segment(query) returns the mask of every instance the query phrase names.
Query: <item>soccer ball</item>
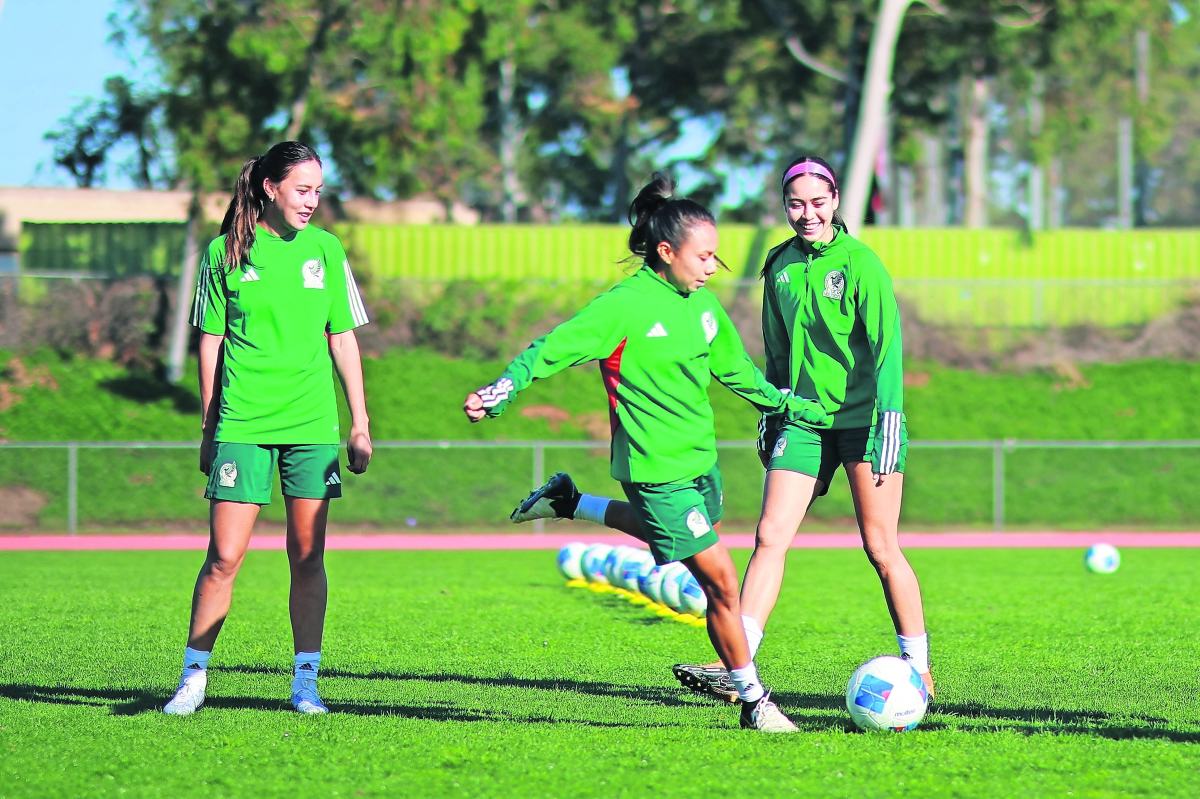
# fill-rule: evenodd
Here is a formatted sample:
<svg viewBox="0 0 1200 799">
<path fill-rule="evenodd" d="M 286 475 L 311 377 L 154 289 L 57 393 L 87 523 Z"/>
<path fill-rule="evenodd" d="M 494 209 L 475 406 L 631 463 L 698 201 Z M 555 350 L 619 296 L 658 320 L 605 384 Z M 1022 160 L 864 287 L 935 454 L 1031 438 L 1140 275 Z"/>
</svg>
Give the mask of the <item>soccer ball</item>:
<svg viewBox="0 0 1200 799">
<path fill-rule="evenodd" d="M 676 561 L 668 565 L 665 569 L 661 589 L 663 604 L 675 611 L 682 612 L 680 597 L 681 582 L 689 573 L 686 566 Z"/>
<path fill-rule="evenodd" d="M 618 572 L 620 563 L 633 548 L 624 545 L 620 545 L 610 550 L 606 557 L 603 566 L 603 572 L 608 584 L 621 587 L 618 578 Z"/>
<path fill-rule="evenodd" d="M 569 579 L 580 579 L 583 575 L 581 562 L 584 552 L 588 549 L 588 545 L 580 542 L 572 542 L 563 547 L 559 552 L 557 558 L 558 567 L 563 576 Z"/>
<path fill-rule="evenodd" d="M 636 589 L 643 595 L 653 600 L 648 591 L 647 581 L 650 575 L 657 566 L 652 554 L 646 553 L 645 557 L 641 562 L 638 574 L 636 580 Z"/>
<path fill-rule="evenodd" d="M 1090 572 L 1107 574 L 1115 572 L 1119 568 L 1121 559 L 1119 551 L 1112 545 L 1104 543 L 1100 543 L 1090 547 L 1085 556 L 1085 565 Z"/>
<path fill-rule="evenodd" d="M 647 560 L 653 563 L 651 556 L 644 550 L 632 548 L 619 563 L 617 573 L 618 585 L 630 591 L 639 591 L 638 578 Z"/>
<path fill-rule="evenodd" d="M 655 564 L 639 581 L 640 591 L 652 600 L 655 604 L 662 605 L 664 600 L 662 594 L 662 584 L 666 569 L 669 564 L 663 565 Z"/>
<path fill-rule="evenodd" d="M 606 544 L 598 543 L 590 546 L 586 549 L 581 559 L 581 570 L 585 578 L 591 582 L 602 583 L 608 583 L 604 570 L 605 561 L 613 548 Z"/>
<path fill-rule="evenodd" d="M 705 618 L 708 603 L 707 597 L 694 575 L 689 572 L 680 582 L 680 600 L 681 610 L 699 618 Z"/>
<path fill-rule="evenodd" d="M 927 690 L 921 675 L 904 659 L 894 656 L 879 656 L 865 663 L 854 672 L 847 687 L 846 702 L 851 718 L 859 729 L 866 731 L 892 731 L 901 732 L 914 729 L 925 715 L 928 702 Z"/>
</svg>

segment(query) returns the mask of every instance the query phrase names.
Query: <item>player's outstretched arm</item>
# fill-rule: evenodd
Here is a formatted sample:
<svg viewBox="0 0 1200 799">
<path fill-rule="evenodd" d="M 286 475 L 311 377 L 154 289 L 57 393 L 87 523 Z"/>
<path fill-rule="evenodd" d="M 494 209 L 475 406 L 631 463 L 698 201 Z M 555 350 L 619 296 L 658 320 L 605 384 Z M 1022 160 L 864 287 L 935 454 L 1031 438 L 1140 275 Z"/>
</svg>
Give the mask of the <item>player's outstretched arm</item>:
<svg viewBox="0 0 1200 799">
<path fill-rule="evenodd" d="M 362 474 L 367 470 L 372 454 L 372 444 L 370 434 L 360 353 L 356 337 L 352 330 L 330 335 L 330 351 L 341 381 L 352 420 L 350 433 L 347 441 L 348 467 L 353 474 Z"/>
</svg>

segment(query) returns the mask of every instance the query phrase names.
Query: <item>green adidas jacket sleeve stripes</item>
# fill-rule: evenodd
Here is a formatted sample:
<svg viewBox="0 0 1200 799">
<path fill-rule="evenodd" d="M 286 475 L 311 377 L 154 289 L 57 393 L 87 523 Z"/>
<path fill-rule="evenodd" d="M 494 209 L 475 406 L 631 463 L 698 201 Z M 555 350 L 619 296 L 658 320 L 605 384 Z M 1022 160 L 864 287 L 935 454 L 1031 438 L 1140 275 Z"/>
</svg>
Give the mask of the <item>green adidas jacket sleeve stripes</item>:
<svg viewBox="0 0 1200 799">
<path fill-rule="evenodd" d="M 534 380 L 546 378 L 564 369 L 608 357 L 626 335 L 620 298 L 612 291 L 597 297 L 572 318 L 536 340 L 510 363 L 497 381 L 479 391 L 489 418 L 499 416 L 517 394 L 530 386 Z"/>
<path fill-rule="evenodd" d="M 867 257 L 858 256 L 850 271 L 854 282 L 856 311 L 863 324 L 875 365 L 876 387 L 876 410 L 878 414 L 903 411 L 903 373 L 902 340 L 899 309 L 890 277 L 876 256 L 866 250 Z"/>
<path fill-rule="evenodd" d="M 596 299 L 574 317 L 535 342 L 506 368 L 499 379 L 478 391 L 488 417 L 498 416 L 522 389 L 564 368 L 597 359 L 610 407 L 612 476 L 622 482 L 659 483 L 695 478 L 711 469 L 717 460 L 713 411 L 706 392 L 713 377 L 762 410 L 779 411 L 792 407 L 790 399 L 767 381 L 745 352 L 739 335 L 714 294 L 705 288 L 685 295 L 645 266 L 640 271 Z"/>
</svg>

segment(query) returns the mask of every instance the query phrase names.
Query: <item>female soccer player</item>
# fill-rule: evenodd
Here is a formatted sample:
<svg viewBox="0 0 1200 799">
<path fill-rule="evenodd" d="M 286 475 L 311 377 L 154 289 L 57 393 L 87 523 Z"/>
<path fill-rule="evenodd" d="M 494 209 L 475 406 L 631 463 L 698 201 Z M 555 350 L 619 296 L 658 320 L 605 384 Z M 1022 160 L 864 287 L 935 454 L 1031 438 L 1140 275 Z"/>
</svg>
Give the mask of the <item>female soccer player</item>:
<svg viewBox="0 0 1200 799">
<path fill-rule="evenodd" d="M 679 560 L 687 566 L 708 596 L 708 634 L 743 703 L 741 727 L 771 732 L 791 732 L 797 729 L 769 698 L 759 681 L 740 619 L 737 572 L 714 527 L 721 517 L 722 496 L 708 386 L 711 376 L 764 411 L 805 413 L 824 418 L 815 405 L 790 398 L 769 383 L 750 360 L 735 329 L 714 295 L 703 287 L 718 267 L 716 221 L 708 210 L 693 201 L 672 197 L 673 183 L 660 173 L 639 194 L 630 208 L 630 251 L 645 261 L 639 271 L 593 301 L 570 320 L 538 340 L 512 362 L 495 382 L 467 396 L 463 408 L 472 422 L 499 415 L 520 390 L 567 367 L 598 359 L 609 400 L 612 429 L 611 474 L 622 483 L 635 524 L 632 534 L 649 544 L 657 563 Z"/>
<path fill-rule="evenodd" d="M 291 570 L 290 611 L 296 657 L 290 702 L 301 714 L 328 713 L 316 690 L 328 589 L 323 559 L 329 500 L 342 495 L 338 453 L 340 437 L 331 366 L 337 367 L 352 418 L 347 448 L 350 472 L 364 473 L 372 453 L 359 350 L 353 329 L 369 321 L 342 246 L 334 235 L 309 226 L 322 186 L 322 164 L 315 150 L 299 142 L 283 142 L 244 164 L 220 231 L 202 260 L 190 322 L 201 330 L 199 371 L 202 409 L 201 471 L 209 476 L 205 497 L 210 500 L 210 544 L 194 590 L 189 634 L 179 688 L 163 712 L 187 716 L 203 706 L 210 654 L 230 608 L 232 589 L 261 506 L 269 504 L 274 470 L 279 469 L 287 517 L 286 545 Z"/>
<path fill-rule="evenodd" d="M 899 312 L 888 274 L 875 254 L 849 234 L 837 213 L 839 197 L 835 172 L 823 159 L 808 157 L 793 161 L 781 180 L 785 212 L 797 236 L 771 250 L 761 273 L 764 279 L 763 327 L 767 359 L 766 378 L 773 385 L 819 401 L 829 418 L 818 423 L 766 413 L 760 426 L 759 453 L 767 472 L 762 514 L 741 594 L 742 619 L 752 656 L 756 654 L 782 584 L 786 554 L 810 504 L 825 493 L 839 464 L 846 470 L 865 551 L 880 578 L 902 654 L 918 670 L 933 695 L 920 589 L 916 577 L 897 542 L 907 441 L 903 412 L 903 369 Z M 597 521 L 626 531 L 623 511 L 587 494 L 580 495 L 567 475 L 556 475 L 512 513 L 515 522 L 552 516 Z M 692 689 L 728 697 L 732 692 L 726 670 L 718 663 L 705 666 L 678 664 L 672 669 L 681 682 Z"/>
</svg>

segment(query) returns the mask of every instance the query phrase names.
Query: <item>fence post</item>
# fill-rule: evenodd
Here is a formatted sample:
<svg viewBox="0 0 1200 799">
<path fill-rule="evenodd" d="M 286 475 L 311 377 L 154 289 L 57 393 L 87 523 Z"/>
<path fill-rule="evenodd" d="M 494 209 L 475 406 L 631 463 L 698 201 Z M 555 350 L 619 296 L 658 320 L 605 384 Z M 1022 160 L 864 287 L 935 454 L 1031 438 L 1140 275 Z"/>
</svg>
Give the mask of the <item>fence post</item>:
<svg viewBox="0 0 1200 799">
<path fill-rule="evenodd" d="M 77 507 L 78 501 L 77 492 L 78 470 L 78 445 L 74 442 L 69 442 L 67 447 L 68 453 L 68 483 L 67 488 L 68 514 L 67 523 L 69 535 L 75 536 L 77 529 Z"/>
<path fill-rule="evenodd" d="M 1004 513 L 1005 445 L 1005 441 L 997 441 L 993 446 L 993 523 L 995 532 L 1003 532 L 1004 522 Z"/>
<path fill-rule="evenodd" d="M 541 486 L 544 481 L 544 448 L 541 442 L 535 442 L 533 446 L 533 459 L 532 488 L 535 490 Z M 535 535 L 544 533 L 544 519 L 536 519 L 533 526 Z"/>
</svg>

